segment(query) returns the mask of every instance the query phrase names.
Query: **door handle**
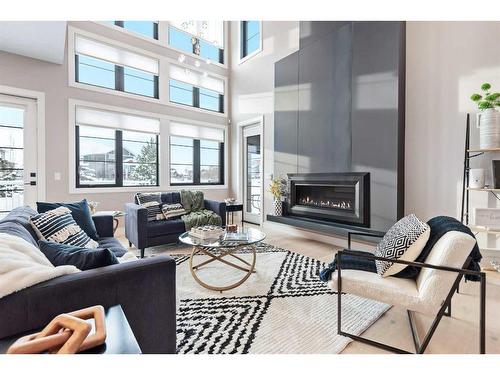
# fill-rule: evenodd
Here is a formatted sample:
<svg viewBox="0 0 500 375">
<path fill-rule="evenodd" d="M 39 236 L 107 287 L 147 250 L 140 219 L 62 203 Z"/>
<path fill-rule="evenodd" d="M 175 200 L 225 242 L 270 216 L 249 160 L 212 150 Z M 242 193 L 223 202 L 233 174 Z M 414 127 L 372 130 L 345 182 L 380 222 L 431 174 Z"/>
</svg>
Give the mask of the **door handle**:
<svg viewBox="0 0 500 375">
<path fill-rule="evenodd" d="M 37 185 L 36 181 L 31 181 L 23 184 L 26 185 L 31 186 L 35 186 Z"/>
</svg>

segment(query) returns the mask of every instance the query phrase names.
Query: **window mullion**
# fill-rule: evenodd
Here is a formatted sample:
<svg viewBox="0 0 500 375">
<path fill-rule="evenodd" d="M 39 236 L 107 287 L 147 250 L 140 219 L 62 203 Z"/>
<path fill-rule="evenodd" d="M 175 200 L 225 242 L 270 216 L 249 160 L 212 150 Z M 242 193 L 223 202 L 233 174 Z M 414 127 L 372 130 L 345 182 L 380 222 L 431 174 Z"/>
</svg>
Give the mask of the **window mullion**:
<svg viewBox="0 0 500 375">
<path fill-rule="evenodd" d="M 119 187 L 123 187 L 123 134 L 121 130 L 116 130 L 115 133 L 115 184 Z"/>
<path fill-rule="evenodd" d="M 115 89 L 118 91 L 124 91 L 124 69 L 122 66 L 116 65 L 115 66 Z"/>
<path fill-rule="evenodd" d="M 79 126 L 75 126 L 75 154 L 76 164 L 75 162 L 76 172 L 75 176 L 76 180 L 76 188 L 80 187 L 80 151 L 79 130 Z"/>
<path fill-rule="evenodd" d="M 193 107 L 200 108 L 200 90 L 198 87 L 194 86 L 193 87 Z"/>
<path fill-rule="evenodd" d="M 224 184 L 225 173 L 224 172 L 225 168 L 224 161 L 224 143 L 219 143 L 219 184 Z"/>
<path fill-rule="evenodd" d="M 200 183 L 200 140 L 196 139 L 193 142 L 193 183 L 199 185 Z"/>
</svg>

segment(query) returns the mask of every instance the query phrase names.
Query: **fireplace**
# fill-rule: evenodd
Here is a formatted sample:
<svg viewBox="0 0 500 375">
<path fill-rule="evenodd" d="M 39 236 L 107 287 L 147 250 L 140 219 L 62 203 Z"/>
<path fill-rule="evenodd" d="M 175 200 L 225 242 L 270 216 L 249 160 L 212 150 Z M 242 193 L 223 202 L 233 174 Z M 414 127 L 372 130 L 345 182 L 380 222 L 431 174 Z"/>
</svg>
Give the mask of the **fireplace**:
<svg viewBox="0 0 500 375">
<path fill-rule="evenodd" d="M 304 217 L 366 227 L 370 227 L 370 173 L 307 173 L 305 174 L 288 174 L 289 192 L 288 208 L 287 215 Z"/>
</svg>

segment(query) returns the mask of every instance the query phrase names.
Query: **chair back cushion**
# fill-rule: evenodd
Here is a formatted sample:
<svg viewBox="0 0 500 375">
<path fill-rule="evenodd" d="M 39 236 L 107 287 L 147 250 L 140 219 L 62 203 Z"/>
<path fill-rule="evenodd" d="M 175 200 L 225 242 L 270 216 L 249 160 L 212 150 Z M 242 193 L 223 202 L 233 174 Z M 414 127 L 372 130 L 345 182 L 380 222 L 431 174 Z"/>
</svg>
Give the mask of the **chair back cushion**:
<svg viewBox="0 0 500 375">
<path fill-rule="evenodd" d="M 161 196 L 162 203 L 167 204 L 180 204 L 181 202 L 180 193 L 178 192 L 164 192 L 166 193 L 162 193 Z"/>
<path fill-rule="evenodd" d="M 476 242 L 474 238 L 467 234 L 456 231 L 450 231 L 442 236 L 435 244 L 426 260 L 426 263 L 441 266 L 459 268 L 463 267 Z M 458 275 L 457 273 L 426 268 L 423 268 L 420 273 L 417 279 L 417 287 L 419 292 L 419 296 L 423 304 L 429 307 L 428 313 L 433 313 L 437 312 L 444 301 Z"/>
</svg>

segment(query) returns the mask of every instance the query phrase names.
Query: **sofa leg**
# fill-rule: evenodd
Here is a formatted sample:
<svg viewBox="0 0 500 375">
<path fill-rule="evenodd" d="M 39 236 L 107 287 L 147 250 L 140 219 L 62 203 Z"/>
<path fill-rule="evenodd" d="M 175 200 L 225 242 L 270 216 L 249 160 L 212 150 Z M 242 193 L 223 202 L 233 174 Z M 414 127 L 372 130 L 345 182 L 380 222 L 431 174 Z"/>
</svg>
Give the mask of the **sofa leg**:
<svg viewBox="0 0 500 375">
<path fill-rule="evenodd" d="M 144 258 L 145 249 L 143 247 L 141 250 L 140 248 L 141 258 Z"/>
<path fill-rule="evenodd" d="M 132 243 L 129 241 L 128 240 L 129 246 L 130 247 L 132 247 Z"/>
</svg>

